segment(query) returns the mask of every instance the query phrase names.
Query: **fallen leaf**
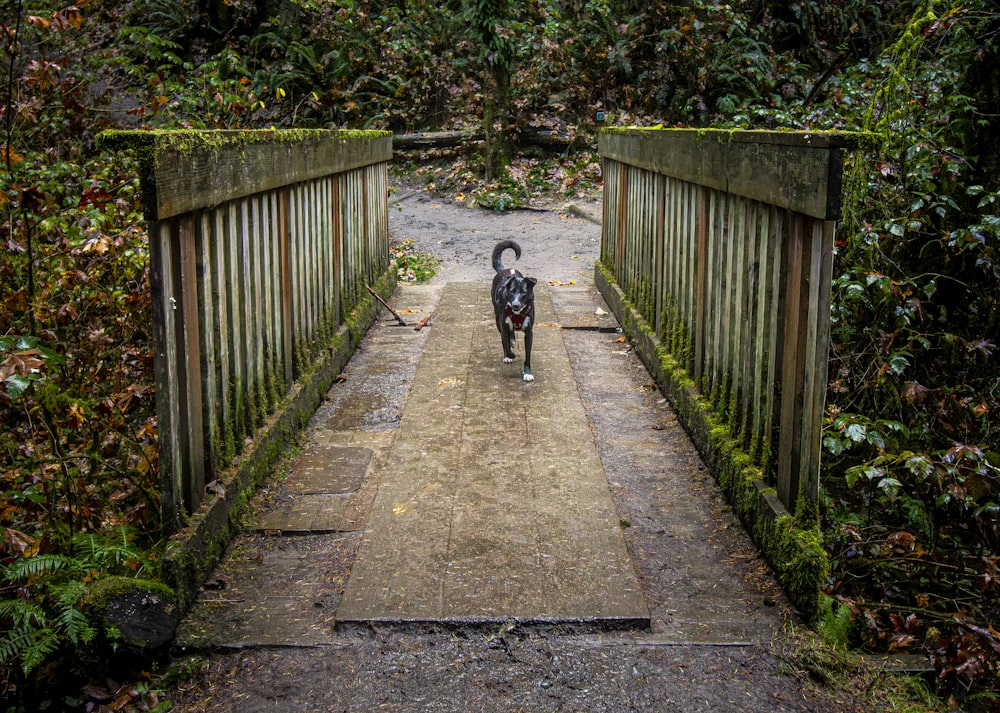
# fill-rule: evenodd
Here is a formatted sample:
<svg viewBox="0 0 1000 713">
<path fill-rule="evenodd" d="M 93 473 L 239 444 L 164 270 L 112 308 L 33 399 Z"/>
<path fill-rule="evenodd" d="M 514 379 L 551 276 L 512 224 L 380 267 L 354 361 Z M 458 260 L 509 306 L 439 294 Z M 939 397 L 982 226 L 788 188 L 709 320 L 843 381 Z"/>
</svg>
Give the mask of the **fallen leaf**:
<svg viewBox="0 0 1000 713">
<path fill-rule="evenodd" d="M 560 329 L 561 325 L 557 323 L 549 322 L 540 323 L 535 325 L 536 327 L 543 328 L 549 328 Z"/>
</svg>

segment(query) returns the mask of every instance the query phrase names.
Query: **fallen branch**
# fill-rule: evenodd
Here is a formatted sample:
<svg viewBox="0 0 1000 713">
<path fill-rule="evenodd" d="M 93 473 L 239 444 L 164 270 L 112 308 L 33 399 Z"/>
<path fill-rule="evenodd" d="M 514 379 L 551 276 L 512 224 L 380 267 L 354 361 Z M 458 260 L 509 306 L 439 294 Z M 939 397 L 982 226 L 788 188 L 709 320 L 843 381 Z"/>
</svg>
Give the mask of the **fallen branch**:
<svg viewBox="0 0 1000 713">
<path fill-rule="evenodd" d="M 393 148 L 399 150 L 459 147 L 472 142 L 482 141 L 485 137 L 481 131 L 448 131 L 446 132 L 424 132 L 409 134 L 396 134 L 393 139 Z M 536 146 L 556 150 L 566 149 L 573 143 L 574 139 L 554 130 L 526 128 L 515 137 L 515 143 L 520 146 Z"/>
<path fill-rule="evenodd" d="M 420 320 L 414 328 L 415 331 L 420 331 L 429 324 L 432 315 L 429 314 Z"/>
<path fill-rule="evenodd" d="M 404 319 L 385 302 L 370 286 L 366 285 L 366 288 L 370 294 L 376 298 L 395 318 L 400 326 L 408 326 Z"/>
</svg>

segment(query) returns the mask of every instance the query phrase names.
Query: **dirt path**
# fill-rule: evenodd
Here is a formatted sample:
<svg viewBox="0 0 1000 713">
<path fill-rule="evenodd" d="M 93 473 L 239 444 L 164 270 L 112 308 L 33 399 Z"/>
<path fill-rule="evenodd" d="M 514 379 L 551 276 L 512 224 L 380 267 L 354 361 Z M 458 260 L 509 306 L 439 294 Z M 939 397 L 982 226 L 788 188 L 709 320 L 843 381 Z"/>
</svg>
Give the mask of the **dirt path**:
<svg viewBox="0 0 1000 713">
<path fill-rule="evenodd" d="M 589 280 L 599 252 L 601 204 L 597 198 L 558 202 L 543 207 L 502 214 L 486 210 L 464 208 L 449 200 L 432 196 L 413 188 L 400 187 L 390 199 L 390 230 L 397 241 L 412 239 L 419 249 L 437 256 L 442 263 L 432 283 L 438 284 L 450 281 L 490 281 L 490 254 L 496 241 L 507 239 L 516 240 L 523 248 L 522 258 L 517 265 L 518 269 L 543 281 L 557 280 L 563 282 Z"/>
<path fill-rule="evenodd" d="M 664 401 L 629 346 L 607 331 L 562 329 L 565 344 L 652 621 L 651 630 L 601 633 L 518 627 L 507 623 L 461 630 L 409 630 L 393 627 L 339 633 L 331 624 L 360 537 L 357 531 L 291 538 L 252 533 L 240 538 L 214 579 L 227 588 L 206 592 L 182 639 L 196 673 L 170 693 L 177 711 L 713 711 L 842 711 L 860 708 L 820 689 L 798 674 L 783 653 L 782 621 L 794 615 Z M 445 281 L 489 281 L 489 256 L 496 239 L 515 238 L 525 250 L 518 267 L 548 285 L 556 311 L 602 308 L 591 278 L 600 238 L 600 225 L 579 215 L 600 216 L 598 201 L 577 202 L 572 211 L 522 211 L 501 215 L 467 208 L 403 188 L 393 198 L 389 225 L 396 240 L 408 239 L 443 260 L 432 286 L 399 290 L 396 307 L 430 313 Z M 370 448 L 377 467 L 391 441 L 419 358 L 423 337 L 391 325 L 391 319 L 374 327 L 311 426 Z M 287 607 L 287 638 L 266 645 L 252 619 L 255 610 L 279 605 Z M 290 557 L 309 569 L 314 584 L 303 601 L 293 603 L 286 594 L 303 578 L 274 564 Z M 258 605 L 253 598 L 270 587 L 278 593 Z M 290 627 L 307 619 L 306 635 L 296 635 Z M 270 497 L 271 508 L 286 496 L 280 486 Z"/>
</svg>

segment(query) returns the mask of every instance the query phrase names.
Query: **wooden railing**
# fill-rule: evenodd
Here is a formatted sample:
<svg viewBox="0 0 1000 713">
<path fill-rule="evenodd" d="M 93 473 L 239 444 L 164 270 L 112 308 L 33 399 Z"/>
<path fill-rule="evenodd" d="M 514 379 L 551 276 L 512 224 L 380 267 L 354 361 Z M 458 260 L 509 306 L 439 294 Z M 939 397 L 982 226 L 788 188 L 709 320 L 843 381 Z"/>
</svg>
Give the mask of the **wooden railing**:
<svg viewBox="0 0 1000 713">
<path fill-rule="evenodd" d="M 378 132 L 285 131 L 183 132 L 109 132 L 100 137 L 105 147 L 133 149 L 139 159 L 145 215 L 149 232 L 162 507 L 165 526 L 176 529 L 200 506 L 208 486 L 218 479 L 271 416 L 286 405 L 298 386 L 296 382 L 345 337 L 341 329 L 361 300 L 368 298 L 366 287 L 378 283 L 390 269 L 387 209 L 387 165 L 392 153 L 391 135 Z"/>
<path fill-rule="evenodd" d="M 710 449 L 710 434 L 699 432 L 725 425 L 734 444 L 758 465 L 764 483 L 776 487 L 779 500 L 791 511 L 800 492 L 815 499 L 819 483 L 820 442 L 826 383 L 831 279 L 835 226 L 839 216 L 843 155 L 850 139 L 830 133 L 672 130 L 606 130 L 599 139 L 604 171 L 604 223 L 600 260 L 606 280 L 615 282 L 661 349 L 685 372 L 710 418 L 700 426 L 688 425 L 701 449 Z"/>
</svg>

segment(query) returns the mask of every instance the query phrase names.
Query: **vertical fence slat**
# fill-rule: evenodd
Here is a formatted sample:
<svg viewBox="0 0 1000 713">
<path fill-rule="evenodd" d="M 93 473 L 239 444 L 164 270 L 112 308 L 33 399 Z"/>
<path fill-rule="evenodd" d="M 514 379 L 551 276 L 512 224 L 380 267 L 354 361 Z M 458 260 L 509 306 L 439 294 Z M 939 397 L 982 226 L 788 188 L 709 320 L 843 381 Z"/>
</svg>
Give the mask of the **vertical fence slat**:
<svg viewBox="0 0 1000 713">
<path fill-rule="evenodd" d="M 199 320 L 204 327 L 201 332 L 202 376 L 205 394 L 203 399 L 204 415 L 204 423 L 209 425 L 204 434 L 207 457 L 205 478 L 212 480 L 219 467 L 218 459 L 214 455 L 219 452 L 219 430 L 213 426 L 219 422 L 218 381 L 220 363 L 219 346 L 219 330 L 217 320 L 219 294 L 211 273 L 199 271 L 198 288 Z M 211 214 L 203 213 L 196 216 L 197 248 L 197 265 L 212 264 L 213 237 L 213 223 Z"/>
<path fill-rule="evenodd" d="M 201 344 L 198 295 L 199 274 L 195 219 L 189 215 L 178 222 L 178 281 L 175 285 L 177 301 L 180 305 L 182 328 L 178 330 L 179 364 L 179 392 L 182 400 L 181 427 L 179 433 L 184 443 L 182 450 L 185 470 L 189 475 L 183 482 L 182 491 L 185 502 L 200 503 L 204 492 L 205 478 L 205 449 L 202 378 Z"/>
</svg>

